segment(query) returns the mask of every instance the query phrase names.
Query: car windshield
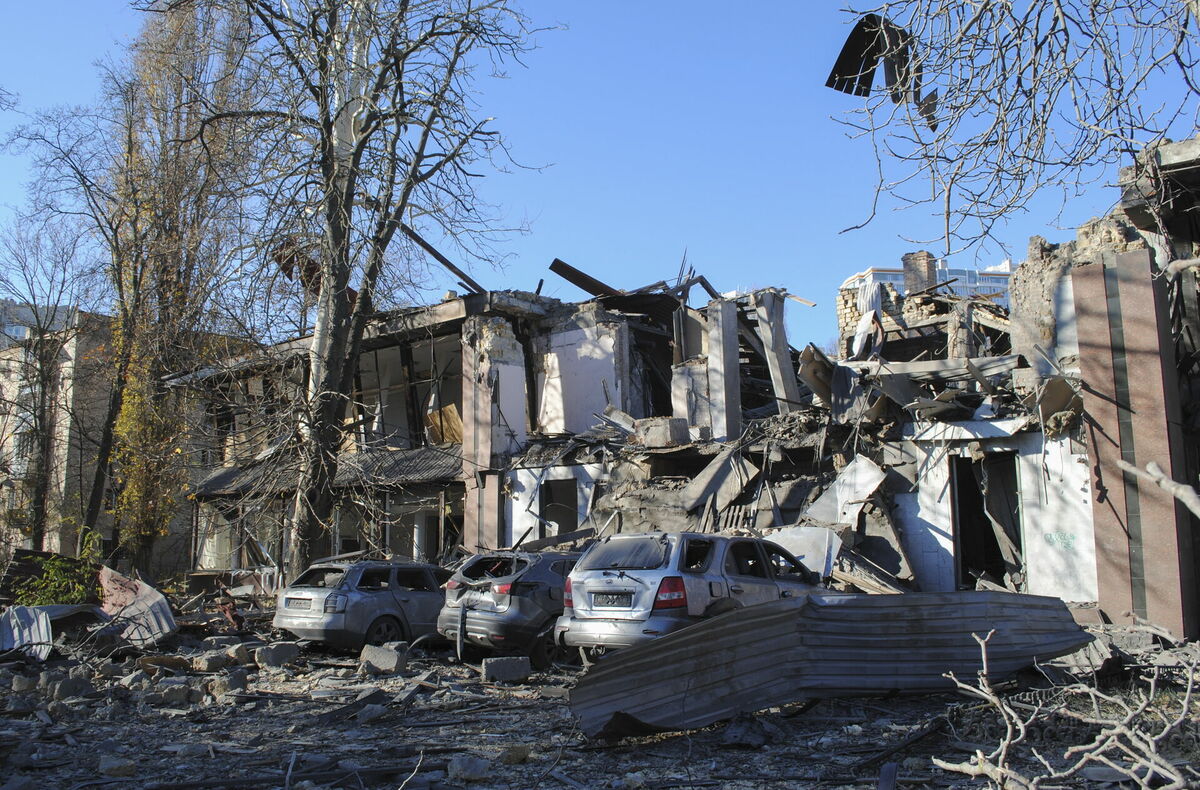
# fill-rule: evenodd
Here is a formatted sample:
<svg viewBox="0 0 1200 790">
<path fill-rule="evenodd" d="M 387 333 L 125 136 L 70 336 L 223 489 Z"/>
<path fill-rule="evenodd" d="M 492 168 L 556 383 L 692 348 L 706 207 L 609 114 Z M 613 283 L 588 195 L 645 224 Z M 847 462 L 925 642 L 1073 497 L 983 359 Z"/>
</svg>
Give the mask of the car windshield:
<svg viewBox="0 0 1200 790">
<path fill-rule="evenodd" d="M 590 550 L 576 567 L 577 570 L 621 569 L 629 570 L 644 570 L 657 568 L 663 565 L 667 558 L 669 550 L 669 542 L 663 537 L 640 537 L 636 538 L 609 541 L 596 545 Z"/>
<path fill-rule="evenodd" d="M 336 567 L 312 567 L 307 570 L 289 586 L 296 587 L 305 587 L 328 588 L 337 587 L 345 577 L 346 569 Z"/>
</svg>

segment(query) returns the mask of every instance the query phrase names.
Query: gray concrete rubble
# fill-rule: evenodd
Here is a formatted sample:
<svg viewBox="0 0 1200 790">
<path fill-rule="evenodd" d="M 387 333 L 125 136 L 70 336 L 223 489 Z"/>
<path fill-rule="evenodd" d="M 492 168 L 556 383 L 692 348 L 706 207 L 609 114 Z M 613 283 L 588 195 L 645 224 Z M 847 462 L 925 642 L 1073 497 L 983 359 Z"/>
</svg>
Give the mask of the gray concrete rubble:
<svg viewBox="0 0 1200 790">
<path fill-rule="evenodd" d="M 458 663 L 447 648 L 411 650 L 407 667 L 389 675 L 365 671 L 355 656 L 303 648 L 285 667 L 236 666 L 205 674 L 195 671 L 193 659 L 205 653 L 198 646 L 147 664 L 154 672 L 139 671 L 136 657 L 118 663 L 128 674 L 116 678 L 103 662 L 52 661 L 47 668 L 25 662 L 0 665 L 0 787 L 72 787 L 117 780 L 130 789 L 279 787 L 338 788 L 528 788 L 555 774 L 557 785 L 620 789 L 690 785 L 748 790 L 781 782 L 873 787 L 892 764 L 902 783 L 948 788 L 984 786 L 938 767 L 932 759 L 966 758 L 977 748 L 990 748 L 1003 734 L 1003 725 L 976 701 L 938 692 L 908 698 L 840 698 L 784 703 L 693 728 L 686 737 L 636 736 L 604 747 L 584 737 L 569 706 L 587 703 L 589 671 L 564 666 L 502 679 L 488 673 L 489 666 Z M 1101 654 L 1111 649 L 1136 672 L 1157 671 L 1161 700 L 1200 662 L 1193 643 L 1167 646 L 1152 631 L 1098 628 L 1103 648 L 1089 659 L 1082 651 L 1056 663 L 1057 681 L 1078 684 L 1103 670 Z M 1054 724 L 1051 712 L 1031 725 L 1031 745 L 1051 760 L 1088 733 Z M 1060 691 L 1046 685 L 1016 694 L 1014 704 L 1049 700 Z M 1194 718 L 1179 735 L 1184 739 L 1198 735 Z M 1019 765 L 1036 765 L 1035 757 L 1023 751 Z M 629 673 L 627 687 L 635 690 L 639 675 Z M 659 662 L 659 669 L 672 675 L 670 662 Z M 685 677 L 685 667 L 676 664 L 674 676 Z"/>
</svg>

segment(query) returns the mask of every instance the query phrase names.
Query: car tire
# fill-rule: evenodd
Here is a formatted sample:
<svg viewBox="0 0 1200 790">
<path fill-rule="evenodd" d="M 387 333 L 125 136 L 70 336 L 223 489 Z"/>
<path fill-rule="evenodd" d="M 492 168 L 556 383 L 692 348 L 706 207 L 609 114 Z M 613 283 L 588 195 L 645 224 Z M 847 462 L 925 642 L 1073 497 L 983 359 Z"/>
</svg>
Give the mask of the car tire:
<svg viewBox="0 0 1200 790">
<path fill-rule="evenodd" d="M 389 616 L 382 616 L 374 620 L 367 629 L 364 636 L 364 644 L 371 645 L 380 645 L 390 642 L 407 641 L 404 626 L 396 618 Z"/>
<path fill-rule="evenodd" d="M 533 639 L 528 652 L 532 668 L 541 671 L 551 668 L 555 663 L 562 662 L 567 656 L 564 650 L 557 645 L 554 638 L 554 620 L 551 620 L 550 624 L 539 632 Z"/>
</svg>

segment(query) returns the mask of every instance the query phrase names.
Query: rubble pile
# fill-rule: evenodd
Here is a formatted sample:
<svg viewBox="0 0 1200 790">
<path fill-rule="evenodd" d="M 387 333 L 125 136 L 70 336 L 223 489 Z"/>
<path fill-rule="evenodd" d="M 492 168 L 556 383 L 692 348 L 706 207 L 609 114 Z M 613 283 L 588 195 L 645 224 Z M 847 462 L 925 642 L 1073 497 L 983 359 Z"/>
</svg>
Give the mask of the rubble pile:
<svg viewBox="0 0 1200 790">
<path fill-rule="evenodd" d="M 479 667 L 455 662 L 444 652 L 392 646 L 368 650 L 358 659 L 280 642 L 257 645 L 218 636 L 202 641 L 193 649 L 110 662 L 53 661 L 45 665 L 10 663 L 0 670 L 0 757 L 5 789 L 113 784 L 131 788 L 384 788 L 502 788 L 519 787 L 658 788 L 691 787 L 751 788 L 796 786 L 875 787 L 881 776 L 895 776 L 900 784 L 950 788 L 984 786 L 932 761 L 968 761 L 976 751 L 990 752 L 1003 737 L 1003 720 L 985 706 L 943 693 L 904 699 L 832 699 L 776 707 L 678 735 L 654 735 L 605 744 L 583 738 L 566 703 L 579 669 L 529 673 L 527 664 L 504 680 L 493 663 Z M 1090 739 L 1097 725 L 1059 720 L 1048 701 L 1058 692 L 1047 690 L 1006 695 L 1008 706 L 1039 711 L 1014 767 L 1029 768 L 1032 748 L 1051 756 Z M 1200 732 L 1194 703 L 1190 716 L 1163 746 L 1172 759 L 1197 758 Z M 1073 786 L 1104 787 L 1088 780 Z"/>
</svg>

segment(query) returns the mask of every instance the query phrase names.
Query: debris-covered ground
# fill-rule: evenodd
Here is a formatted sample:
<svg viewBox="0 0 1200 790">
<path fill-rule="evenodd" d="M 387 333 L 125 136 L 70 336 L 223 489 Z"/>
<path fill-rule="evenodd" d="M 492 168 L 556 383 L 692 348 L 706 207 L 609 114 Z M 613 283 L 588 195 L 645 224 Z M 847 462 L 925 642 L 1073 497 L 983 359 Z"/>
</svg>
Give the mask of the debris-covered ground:
<svg viewBox="0 0 1200 790">
<path fill-rule="evenodd" d="M 989 781 L 936 765 L 968 763 L 977 750 L 990 755 L 1005 738 L 1008 714 L 1032 719 L 1006 766 L 1021 776 L 1039 773 L 1033 749 L 1058 766 L 1066 748 L 1103 736 L 1104 720 L 1121 725 L 1110 740 L 1133 742 L 1141 732 L 1171 730 L 1148 750 L 1184 775 L 1200 754 L 1200 712 L 1186 693 L 1196 657 L 1190 647 L 1153 659 L 1169 672 L 1139 717 L 1118 709 L 1139 699 L 1125 679 L 1108 687 L 1107 696 L 1049 688 L 1004 692 L 1001 707 L 983 700 L 984 693 L 897 698 L 824 700 L 771 709 L 699 730 L 604 743 L 583 738 L 576 726 L 566 700 L 581 669 L 566 667 L 527 676 L 523 658 L 484 664 L 460 663 L 446 650 L 368 648 L 363 658 L 219 635 L 161 655 L 146 654 L 119 662 L 8 663 L 0 671 L 2 788 L 87 787 L 171 788 L 464 787 L 475 788 L 862 787 L 984 787 Z M 1098 787 L 1123 775 L 1096 762 L 1057 786 Z"/>
</svg>

